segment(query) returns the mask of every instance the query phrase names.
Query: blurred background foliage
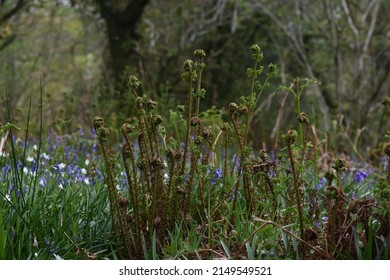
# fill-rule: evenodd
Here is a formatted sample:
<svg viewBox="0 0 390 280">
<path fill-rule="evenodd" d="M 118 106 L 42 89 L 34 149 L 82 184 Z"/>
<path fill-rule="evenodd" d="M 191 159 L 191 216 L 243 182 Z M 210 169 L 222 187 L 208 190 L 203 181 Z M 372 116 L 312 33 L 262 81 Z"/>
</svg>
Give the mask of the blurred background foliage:
<svg viewBox="0 0 390 280">
<path fill-rule="evenodd" d="M 294 98 L 284 90 L 278 89 L 278 85 L 290 86 L 295 78 L 316 78 L 321 82 L 308 87 L 302 96 L 302 110 L 308 113 L 318 133 L 345 150 L 358 145 L 366 147 L 364 152 L 370 152 L 381 144 L 388 130 L 389 121 L 380 102 L 390 94 L 390 0 L 323 0 L 319 1 L 301 0 L 217 0 L 213 1 L 191 0 L 175 1 L 169 0 L 0 0 L 0 86 L 3 92 L 8 91 L 16 122 L 25 122 L 30 95 L 36 108 L 39 104 L 40 78 L 44 88 L 44 109 L 46 125 L 67 133 L 83 126 L 89 130 L 94 115 L 102 115 L 114 127 L 118 128 L 125 119 L 132 117 L 132 98 L 127 87 L 127 75 L 136 73 L 142 81 L 142 92 L 158 100 L 161 114 L 169 119 L 169 110 L 186 99 L 186 86 L 180 77 L 183 60 L 191 58 L 194 49 L 201 48 L 207 52 L 204 86 L 207 92 L 202 109 L 214 107 L 213 112 L 221 114 L 228 104 L 249 92 L 250 83 L 245 70 L 251 66 L 249 47 L 256 42 L 264 49 L 264 66 L 272 62 L 278 65 L 279 75 L 263 95 L 253 121 L 250 133 L 253 145 L 257 147 L 272 145 L 278 126 L 284 130 L 289 128 L 294 115 Z M 5 94 L 0 94 L 2 124 L 6 109 Z"/>
</svg>

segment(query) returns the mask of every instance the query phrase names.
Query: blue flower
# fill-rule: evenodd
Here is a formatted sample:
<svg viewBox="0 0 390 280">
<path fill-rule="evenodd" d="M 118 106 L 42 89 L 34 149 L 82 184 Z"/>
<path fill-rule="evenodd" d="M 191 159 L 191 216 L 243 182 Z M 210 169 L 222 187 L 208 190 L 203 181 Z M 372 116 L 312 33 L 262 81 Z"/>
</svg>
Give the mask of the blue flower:
<svg viewBox="0 0 390 280">
<path fill-rule="evenodd" d="M 318 191 L 319 190 L 323 188 L 326 183 L 326 179 L 324 177 L 318 182 L 317 187 Z"/>
<path fill-rule="evenodd" d="M 41 177 L 39 181 L 39 185 L 42 187 L 45 187 L 47 184 L 47 179 L 45 177 Z"/>
<path fill-rule="evenodd" d="M 211 184 L 214 185 L 215 185 L 218 179 L 219 181 L 222 177 L 222 170 L 218 169 L 217 169 L 213 171 L 211 178 Z"/>
<path fill-rule="evenodd" d="M 63 170 L 66 166 L 66 164 L 62 163 L 58 164 L 54 164 L 54 169 L 57 170 Z"/>
<path fill-rule="evenodd" d="M 357 183 L 359 183 L 365 179 L 368 175 L 368 173 L 367 172 L 363 170 L 360 170 L 356 172 L 354 178 Z"/>
<path fill-rule="evenodd" d="M 229 197 L 229 200 L 232 201 L 235 199 L 235 195 L 234 191 L 232 191 Z M 240 198 L 241 198 L 241 194 L 238 190 L 237 192 L 237 197 Z"/>
</svg>

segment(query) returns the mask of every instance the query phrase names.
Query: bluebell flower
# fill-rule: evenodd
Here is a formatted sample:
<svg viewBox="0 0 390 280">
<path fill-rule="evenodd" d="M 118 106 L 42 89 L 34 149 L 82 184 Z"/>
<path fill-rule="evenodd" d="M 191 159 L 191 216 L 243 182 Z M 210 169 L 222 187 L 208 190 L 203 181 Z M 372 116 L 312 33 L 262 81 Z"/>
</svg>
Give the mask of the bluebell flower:
<svg viewBox="0 0 390 280">
<path fill-rule="evenodd" d="M 324 177 L 318 182 L 317 187 L 318 191 L 319 190 L 323 188 L 326 183 L 326 178 Z"/>
<path fill-rule="evenodd" d="M 37 171 L 37 167 L 38 167 L 36 162 L 35 161 L 31 167 L 31 174 L 35 176 L 35 175 Z"/>
<path fill-rule="evenodd" d="M 91 184 L 89 178 L 84 178 L 83 182 L 87 185 L 89 186 Z"/>
<path fill-rule="evenodd" d="M 57 170 L 63 170 L 66 166 L 66 164 L 62 163 L 58 164 L 54 164 L 54 168 Z"/>
<path fill-rule="evenodd" d="M 46 153 L 42 153 L 42 158 L 46 160 L 49 160 L 50 158 Z"/>
<path fill-rule="evenodd" d="M 82 127 L 79 128 L 79 133 L 81 137 L 84 137 L 85 135 L 84 131 Z"/>
<path fill-rule="evenodd" d="M 68 181 L 65 179 L 61 177 L 58 177 L 57 179 L 58 187 L 61 189 L 63 189 L 68 186 Z"/>
<path fill-rule="evenodd" d="M 43 178 L 40 178 L 39 183 L 40 186 L 45 187 L 47 183 L 47 179 L 45 177 L 41 177 Z"/>
<path fill-rule="evenodd" d="M 218 169 L 217 169 L 213 171 L 211 178 L 211 184 L 213 185 L 217 184 L 215 183 L 222 178 L 222 170 Z"/>
<path fill-rule="evenodd" d="M 356 172 L 354 178 L 357 183 L 359 183 L 365 179 L 368 175 L 368 173 L 367 172 L 363 170 L 360 170 Z"/>
<path fill-rule="evenodd" d="M 68 164 L 65 168 L 65 170 L 68 175 L 72 175 L 74 173 L 71 166 L 69 165 Z"/>
<path fill-rule="evenodd" d="M 232 201 L 235 199 L 235 195 L 234 191 L 232 191 L 229 197 L 229 200 Z M 241 194 L 240 191 L 237 191 L 237 197 L 240 198 L 241 198 Z"/>
<path fill-rule="evenodd" d="M 98 149 L 96 141 L 93 145 L 92 149 L 93 153 L 96 153 L 97 151 L 97 147 Z"/>
</svg>

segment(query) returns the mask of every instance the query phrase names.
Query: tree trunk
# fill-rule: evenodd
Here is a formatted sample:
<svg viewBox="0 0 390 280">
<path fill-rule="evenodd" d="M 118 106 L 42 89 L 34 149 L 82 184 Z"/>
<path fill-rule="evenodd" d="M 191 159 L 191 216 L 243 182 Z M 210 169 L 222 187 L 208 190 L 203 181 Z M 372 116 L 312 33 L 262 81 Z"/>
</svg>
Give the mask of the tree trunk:
<svg viewBox="0 0 390 280">
<path fill-rule="evenodd" d="M 108 79 L 113 82 L 116 88 L 120 90 L 125 83 L 126 80 L 123 76 L 128 68 L 135 68 L 137 69 L 139 57 L 136 47 L 138 41 L 140 37 L 136 30 L 137 25 L 140 20 L 143 13 L 144 9 L 150 0 L 114 0 L 110 1 L 102 0 L 95 0 L 99 6 L 101 15 L 105 19 L 107 28 L 107 33 L 109 44 L 110 55 L 107 59 L 108 71 Z"/>
</svg>

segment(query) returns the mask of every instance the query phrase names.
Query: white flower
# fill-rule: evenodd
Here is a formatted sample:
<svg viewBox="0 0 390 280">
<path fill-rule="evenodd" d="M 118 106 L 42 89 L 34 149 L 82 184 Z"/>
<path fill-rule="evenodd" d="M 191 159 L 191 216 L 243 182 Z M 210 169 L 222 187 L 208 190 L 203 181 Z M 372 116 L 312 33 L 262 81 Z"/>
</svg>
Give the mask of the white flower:
<svg viewBox="0 0 390 280">
<path fill-rule="evenodd" d="M 43 153 L 42 156 L 44 159 L 49 160 L 50 159 L 48 155 L 45 153 Z"/>
<path fill-rule="evenodd" d="M 5 196 L 5 200 L 11 202 L 11 199 L 9 194 L 6 194 Z"/>
<path fill-rule="evenodd" d="M 29 162 L 33 162 L 34 160 L 34 158 L 32 157 L 27 157 L 26 161 L 27 160 Z"/>
<path fill-rule="evenodd" d="M 35 144 L 33 147 L 33 148 L 36 152 L 38 150 L 38 146 Z"/>
<path fill-rule="evenodd" d="M 169 180 L 169 175 L 166 173 L 164 173 L 163 178 L 164 182 L 168 182 Z"/>
<path fill-rule="evenodd" d="M 82 174 L 86 175 L 87 174 L 87 170 L 84 168 L 82 168 L 81 171 Z"/>
<path fill-rule="evenodd" d="M 60 183 L 58 187 L 62 190 L 64 189 L 63 185 L 61 184 Z"/>
<path fill-rule="evenodd" d="M 26 176 L 29 172 L 28 169 L 26 168 L 28 167 L 23 167 L 23 172 Z"/>
<path fill-rule="evenodd" d="M 61 169 L 64 169 L 66 166 L 66 164 L 62 163 L 61 163 L 57 166 Z"/>
<path fill-rule="evenodd" d="M 90 183 L 89 178 L 85 178 L 84 181 L 85 184 L 90 185 Z"/>
<path fill-rule="evenodd" d="M 86 159 L 85 161 L 85 165 L 88 166 L 90 162 L 89 159 Z"/>
</svg>

